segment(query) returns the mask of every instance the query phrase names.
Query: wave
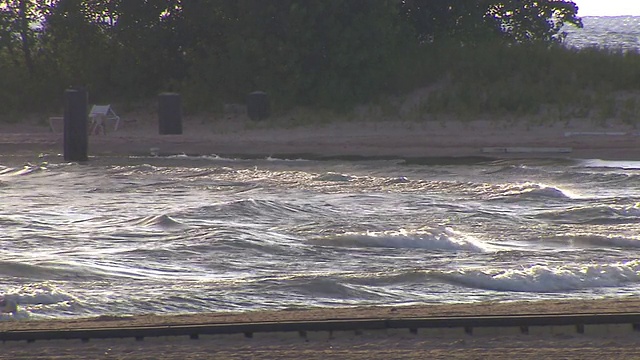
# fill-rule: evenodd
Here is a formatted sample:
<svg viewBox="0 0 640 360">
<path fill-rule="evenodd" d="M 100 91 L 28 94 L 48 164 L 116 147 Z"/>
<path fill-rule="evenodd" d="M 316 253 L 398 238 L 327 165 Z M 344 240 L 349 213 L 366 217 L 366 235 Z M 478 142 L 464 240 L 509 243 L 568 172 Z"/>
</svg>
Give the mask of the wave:
<svg viewBox="0 0 640 360">
<path fill-rule="evenodd" d="M 69 294 L 60 291 L 56 289 L 49 289 L 45 288 L 36 289 L 35 291 L 27 292 L 32 289 L 21 290 L 17 293 L 5 295 L 8 298 L 12 298 L 16 301 L 18 305 L 50 305 L 72 301 L 76 301 L 78 300 Z"/>
<path fill-rule="evenodd" d="M 198 276 L 180 268 L 171 265 L 159 264 L 152 267 L 145 267 L 139 259 L 132 263 L 125 257 L 119 257 L 118 260 L 103 259 L 99 261 L 70 260 L 63 262 L 44 262 L 40 264 L 29 264 L 7 261 L 0 262 L 0 276 L 12 281 L 20 282 L 31 281 L 59 282 L 72 281 L 103 281 L 107 279 L 121 278 L 142 279 L 152 278 L 156 279 L 168 276 L 179 276 L 184 279 L 190 279 Z M 122 250 L 117 252 L 126 255 L 149 255 L 147 256 L 139 256 L 136 258 L 149 258 L 153 255 L 167 255 L 169 251 L 133 249 L 128 251 Z"/>
<path fill-rule="evenodd" d="M 612 206 L 608 205 L 590 206 L 576 207 L 564 210 L 557 210 L 549 211 L 536 215 L 536 217 L 555 222 L 591 225 L 606 225 L 632 223 L 636 223 L 640 218 L 640 203 L 629 206 Z"/>
<path fill-rule="evenodd" d="M 511 270 L 488 270 L 466 269 L 453 272 L 443 273 L 437 275 L 440 279 L 453 284 L 473 288 L 498 291 L 543 293 L 568 291 L 592 288 L 616 287 L 640 282 L 640 259 L 628 262 L 609 264 L 592 264 L 584 266 L 575 265 L 555 266 L 535 265 L 527 268 Z"/>
<path fill-rule="evenodd" d="M 186 225 L 178 221 L 167 215 L 163 214 L 161 215 L 149 216 L 136 219 L 131 221 L 131 224 L 136 226 L 151 227 L 170 228 L 185 227 Z"/>
<path fill-rule="evenodd" d="M 400 184 L 409 183 L 410 181 L 407 177 L 403 176 L 398 176 L 400 177 L 388 178 L 385 182 L 389 185 Z"/>
<path fill-rule="evenodd" d="M 543 175 L 549 172 L 543 169 L 521 164 L 511 164 L 503 165 L 497 162 L 493 164 L 500 166 L 496 169 L 492 168 L 483 172 L 485 174 L 491 175 L 498 174 L 512 175 L 523 176 L 525 175 L 530 176 L 536 176 Z"/>
<path fill-rule="evenodd" d="M 22 167 L 8 167 L 0 166 L 0 177 L 5 177 L 22 176 L 32 174 L 47 169 L 47 163 L 43 163 L 41 164 L 26 164 Z"/>
<path fill-rule="evenodd" d="M 0 276 L 5 277 L 9 277 L 19 279 L 32 279 L 55 280 L 63 280 L 83 278 L 90 275 L 81 269 L 65 268 L 63 264 L 41 263 L 43 264 L 27 264 L 15 261 L 0 261 Z"/>
<path fill-rule="evenodd" d="M 640 161 L 622 161 L 608 160 L 592 159 L 587 160 L 583 160 L 579 165 L 586 168 L 612 168 L 628 170 L 640 170 Z"/>
<path fill-rule="evenodd" d="M 275 284 L 270 287 L 275 288 L 281 291 L 285 290 L 287 294 L 294 293 L 305 295 L 330 299 L 334 302 L 339 299 L 346 299 L 350 300 L 359 299 L 365 299 L 370 300 L 374 298 L 382 298 L 385 296 L 382 291 L 362 285 L 345 283 L 332 276 L 319 276 L 311 277 L 307 276 L 290 279 L 282 284 Z"/>
<path fill-rule="evenodd" d="M 573 194 L 556 186 L 535 183 L 531 182 L 521 183 L 513 183 L 499 184 L 476 182 L 444 181 L 417 181 L 417 188 L 423 191 L 434 191 L 445 192 L 464 193 L 486 200 L 504 200 L 508 201 L 531 200 L 568 200 L 573 199 Z"/>
<path fill-rule="evenodd" d="M 236 161 L 240 161 L 240 159 L 232 158 L 221 157 L 221 156 L 215 154 L 207 155 L 195 155 L 181 154 L 177 154 L 175 155 L 170 155 L 165 157 L 165 158 L 170 159 L 176 159 L 199 160 L 209 160 L 229 162 Z"/>
<path fill-rule="evenodd" d="M 505 198 L 514 200 L 527 199 L 535 200 L 536 199 L 556 199 L 560 200 L 565 199 L 571 199 L 571 197 L 563 190 L 558 187 L 541 184 L 531 183 L 526 183 L 522 184 L 511 184 L 498 188 L 491 197 L 493 199 L 503 199 Z"/>
<path fill-rule="evenodd" d="M 254 157 L 249 156 L 237 157 L 226 157 L 215 154 L 199 155 L 187 154 L 183 153 L 181 154 L 175 154 L 163 156 L 161 155 L 152 155 L 153 158 L 174 159 L 197 160 L 204 160 L 226 162 L 247 162 L 251 161 L 262 160 L 272 162 L 306 162 L 311 160 L 300 158 L 280 158 L 271 156 L 261 159 Z M 147 156 L 140 158 L 149 158 Z"/>
<path fill-rule="evenodd" d="M 636 174 L 625 171 L 617 172 L 607 171 L 603 172 L 593 171 L 573 171 L 569 172 L 563 172 L 556 177 L 563 182 L 574 183 L 578 182 L 582 183 L 591 182 L 598 183 L 598 187 L 606 184 L 614 184 L 620 186 L 636 186 L 640 185 L 640 173 Z"/>
<path fill-rule="evenodd" d="M 275 162 L 309 162 L 310 160 L 302 158 L 289 159 L 287 158 L 280 158 L 269 156 L 265 158 L 266 161 Z"/>
<path fill-rule="evenodd" d="M 605 236 L 593 234 L 578 234 L 576 235 L 571 235 L 559 236 L 552 239 L 554 241 L 566 242 L 575 246 L 606 248 L 627 248 L 636 249 L 640 248 L 640 238 L 616 236 Z"/>
<path fill-rule="evenodd" d="M 199 207 L 196 211 L 204 213 L 216 218 L 232 218 L 237 219 L 245 217 L 253 217 L 258 218 L 262 217 L 271 218 L 280 218 L 299 214 L 304 215 L 313 212 L 318 215 L 329 210 L 317 205 L 309 204 L 300 205 L 292 203 L 266 199 L 256 199 L 248 198 Z"/>
<path fill-rule="evenodd" d="M 395 286 L 401 284 L 424 284 L 429 278 L 429 272 L 425 270 L 407 269 L 409 270 L 402 270 L 390 272 L 367 273 L 351 275 L 345 278 L 351 283 L 370 286 L 375 286 L 379 287 L 384 286 Z"/>
<path fill-rule="evenodd" d="M 18 305 L 19 309 L 56 305 L 74 303 L 79 303 L 78 299 L 52 285 L 45 283 L 38 284 L 27 284 L 17 288 L 9 289 L 3 295 L 8 300 Z"/>
<path fill-rule="evenodd" d="M 316 176 L 313 180 L 317 181 L 334 182 L 348 182 L 354 179 L 353 177 L 349 175 L 331 172 L 330 172 Z"/>
<path fill-rule="evenodd" d="M 313 240 L 313 243 L 328 246 L 345 247 L 380 248 L 415 249 L 440 250 L 482 252 L 487 250 L 487 246 L 480 242 L 470 239 L 466 239 L 449 228 L 431 230 L 411 233 L 403 230 L 399 231 L 354 233 L 346 233 Z"/>
</svg>

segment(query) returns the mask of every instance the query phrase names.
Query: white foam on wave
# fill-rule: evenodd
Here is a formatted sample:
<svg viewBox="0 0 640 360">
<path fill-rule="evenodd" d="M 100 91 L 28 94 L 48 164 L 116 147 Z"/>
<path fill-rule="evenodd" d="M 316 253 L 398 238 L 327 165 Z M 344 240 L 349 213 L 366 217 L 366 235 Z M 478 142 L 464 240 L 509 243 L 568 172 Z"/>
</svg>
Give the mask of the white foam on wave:
<svg viewBox="0 0 640 360">
<path fill-rule="evenodd" d="M 353 180 L 353 177 L 349 175 L 338 173 L 333 172 L 330 172 L 316 176 L 313 180 L 317 181 L 336 182 L 347 182 Z"/>
<path fill-rule="evenodd" d="M 45 283 L 41 284 L 29 284 L 5 293 L 5 298 L 9 299 L 15 302 L 19 305 L 48 305 L 71 301 L 77 301 L 74 297 L 57 288 L 56 286 Z"/>
<path fill-rule="evenodd" d="M 527 292 L 557 292 L 583 289 L 588 288 L 616 287 L 640 282 L 640 259 L 627 262 L 608 264 L 575 265 L 557 266 L 535 265 L 527 268 L 503 270 L 489 269 L 482 270 L 474 269 L 463 269 L 458 271 L 442 274 L 445 279 L 468 287 L 500 291 Z"/>
<path fill-rule="evenodd" d="M 5 167 L 0 167 L 0 177 L 8 177 L 28 175 L 38 171 L 46 169 L 46 163 L 42 163 L 44 164 L 36 165 L 30 164 L 26 164 L 22 167 L 17 168 Z"/>
<path fill-rule="evenodd" d="M 428 231 L 409 232 L 405 230 L 378 232 L 354 233 L 345 233 L 340 235 L 324 238 L 318 241 L 323 245 L 353 247 L 381 247 L 392 248 L 415 249 L 440 250 L 483 252 L 488 250 L 488 246 L 479 241 L 455 232 L 450 228 L 439 228 Z"/>
<path fill-rule="evenodd" d="M 614 168 L 628 170 L 640 170 L 640 161 L 629 161 L 611 160 L 589 159 L 581 161 L 579 165 L 588 168 Z"/>
<path fill-rule="evenodd" d="M 409 183 L 410 181 L 407 177 L 403 176 L 399 176 L 397 177 L 388 179 L 387 182 L 387 184 L 402 184 Z"/>
<path fill-rule="evenodd" d="M 554 221 L 569 221 L 575 223 L 588 223 L 592 222 L 601 223 L 635 223 L 640 215 L 640 204 L 636 204 L 628 206 L 608 205 L 595 205 L 570 207 L 566 209 L 545 211 L 541 212 L 539 216 Z"/>
<path fill-rule="evenodd" d="M 631 248 L 636 249 L 640 248 L 640 236 L 626 236 L 610 234 L 603 235 L 601 234 L 585 232 L 581 232 L 579 233 L 567 233 L 549 238 L 548 240 L 552 242 L 559 242 L 573 247 L 582 248 L 590 248 L 594 247 L 598 249 L 621 248 Z"/>
<path fill-rule="evenodd" d="M 5 299 L 14 303 L 17 305 L 17 312 L 13 313 L 4 313 L 0 315 L 0 321 L 5 320 L 25 319 L 30 317 L 29 308 L 67 303 L 79 302 L 75 297 L 59 289 L 56 286 L 45 283 L 40 284 L 28 284 L 18 288 L 10 289 L 3 295 Z"/>
<path fill-rule="evenodd" d="M 301 158 L 291 159 L 285 159 L 269 156 L 265 158 L 266 161 L 279 162 L 308 162 L 311 160 Z"/>
<path fill-rule="evenodd" d="M 165 157 L 168 159 L 175 159 L 198 160 L 204 160 L 227 161 L 240 161 L 240 159 L 232 158 L 228 158 L 222 157 L 216 154 L 206 155 L 193 155 L 181 154 L 177 154 L 175 155 L 170 155 Z"/>
<path fill-rule="evenodd" d="M 616 209 L 615 210 L 619 215 L 623 216 L 636 217 L 640 216 L 640 202 L 638 202 L 631 206 L 627 206 Z"/>
<path fill-rule="evenodd" d="M 532 183 L 528 182 L 521 184 L 509 184 L 497 195 L 501 197 L 518 197 L 522 196 L 529 197 L 537 197 L 561 199 L 569 199 L 573 197 L 571 193 L 556 186 L 544 184 Z"/>
</svg>

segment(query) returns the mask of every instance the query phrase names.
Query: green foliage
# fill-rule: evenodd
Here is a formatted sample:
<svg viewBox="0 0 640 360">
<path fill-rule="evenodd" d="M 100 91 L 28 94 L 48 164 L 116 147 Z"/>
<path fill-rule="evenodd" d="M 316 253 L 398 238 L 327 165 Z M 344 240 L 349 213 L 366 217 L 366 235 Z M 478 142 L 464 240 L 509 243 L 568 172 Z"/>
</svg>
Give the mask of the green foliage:
<svg viewBox="0 0 640 360">
<path fill-rule="evenodd" d="M 622 121 L 630 125 L 636 127 L 639 119 L 640 111 L 640 104 L 638 103 L 638 99 L 634 98 L 627 98 L 622 102 L 622 106 L 620 106 L 620 117 Z"/>
<path fill-rule="evenodd" d="M 419 84 L 429 84 L 434 90 L 422 101 L 413 118 L 432 119 L 448 114 L 459 118 L 498 117 L 509 116 L 540 117 L 553 121 L 594 116 L 602 121 L 617 117 L 632 124 L 639 110 L 635 105 L 640 86 L 640 81 L 634 81 L 640 69 L 640 55 L 635 53 L 624 53 L 592 49 L 578 50 L 544 44 L 526 44 L 505 46 L 499 43 L 488 43 L 476 46 L 459 46 L 454 43 L 441 42 L 425 45 L 414 55 L 421 61 L 414 74 L 423 74 L 424 78 L 402 74 L 408 78 L 399 79 L 398 83 L 408 84 L 406 90 L 411 92 Z M 619 96 L 625 100 L 616 100 Z"/>
<path fill-rule="evenodd" d="M 577 6 L 573 1 L 563 0 L 510 0 L 498 2 L 494 0 L 401 0 L 399 6 L 400 12 L 405 19 L 414 26 L 416 36 L 422 42 L 437 42 L 442 40 L 449 41 L 453 39 L 464 44 L 469 44 L 499 39 L 508 43 L 541 42 L 550 42 L 563 39 L 564 35 L 560 30 L 565 23 L 582 27 L 581 19 L 577 17 Z"/>
<path fill-rule="evenodd" d="M 219 25 L 221 35 L 212 40 L 208 34 L 206 40 L 216 41 L 218 46 L 195 48 L 186 61 L 189 65 L 188 86 L 206 91 L 213 96 L 222 97 L 229 102 L 242 101 L 246 93 L 259 88 L 270 93 L 276 103 L 284 107 L 290 107 L 295 105 L 346 108 L 360 101 L 365 101 L 384 90 L 398 61 L 398 56 L 407 42 L 402 40 L 408 34 L 401 31 L 402 26 L 394 1 L 314 1 L 290 0 L 277 2 L 240 1 L 209 12 L 232 15 L 231 19 L 224 16 Z"/>
<path fill-rule="evenodd" d="M 561 26 L 566 23 L 581 25 L 574 2 L 561 0 L 407 0 L 403 1 L 387 0 L 202 0 L 89 1 L 77 0 L 0 0 L 0 91 L 7 112 L 59 109 L 62 91 L 69 86 L 86 86 L 93 102 L 133 102 L 151 99 L 164 90 L 181 92 L 187 112 L 221 111 L 224 103 L 243 103 L 247 93 L 258 89 L 269 92 L 274 112 L 299 107 L 342 112 L 367 101 L 383 104 L 385 116 L 398 107 L 385 105 L 384 98 L 427 86 L 438 88 L 417 106 L 418 116 L 448 114 L 468 118 L 485 114 L 538 115 L 542 109 L 552 109 L 559 118 L 592 114 L 611 115 L 610 103 L 623 108 L 614 114 L 632 121 L 639 109 L 635 102 L 618 102 L 612 94 L 617 91 L 636 91 L 640 85 L 640 55 L 591 49 L 581 51 L 565 49 L 555 43 L 562 38 Z"/>
</svg>

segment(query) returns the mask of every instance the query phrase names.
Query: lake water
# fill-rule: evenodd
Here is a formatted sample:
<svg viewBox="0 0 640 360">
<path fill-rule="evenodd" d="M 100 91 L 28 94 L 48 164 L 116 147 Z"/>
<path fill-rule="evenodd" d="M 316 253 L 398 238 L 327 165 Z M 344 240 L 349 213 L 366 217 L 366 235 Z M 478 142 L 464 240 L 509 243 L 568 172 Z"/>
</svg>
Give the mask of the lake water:
<svg viewBox="0 0 640 360">
<path fill-rule="evenodd" d="M 636 51 L 640 49 L 640 17 L 636 16 L 618 16 L 616 17 L 587 17 L 583 18 L 584 28 L 580 29 L 570 26 L 565 26 L 563 30 L 567 32 L 566 44 L 577 48 L 596 47 L 622 50 L 627 51 L 631 50 Z"/>
<path fill-rule="evenodd" d="M 242 160 L 180 156 L 169 158 L 95 158 L 85 165 L 59 163 L 0 166 L 0 283 L 7 297 L 20 303 L 19 317 L 69 317 L 108 314 L 166 313 L 377 304 L 403 304 L 603 297 L 640 295 L 640 162 L 618 162 L 591 160 L 470 161 L 462 164 L 412 164 L 401 160 L 346 162 L 291 160 Z"/>
<path fill-rule="evenodd" d="M 330 306 L 375 305 L 636 296 L 640 295 L 640 163 L 591 160 L 524 160 L 426 164 L 410 163 L 401 160 L 348 162 L 264 159 L 246 160 L 180 156 L 168 158 L 94 158 L 86 165 L 55 162 L 25 165 L 14 158 L 0 158 L 0 293 L 19 304 L 18 318 L 55 318 L 109 314 L 172 313 Z M 639 43 L 640 17 L 584 18 L 585 30 L 569 30 L 569 46 L 603 46 L 637 50 Z"/>
</svg>

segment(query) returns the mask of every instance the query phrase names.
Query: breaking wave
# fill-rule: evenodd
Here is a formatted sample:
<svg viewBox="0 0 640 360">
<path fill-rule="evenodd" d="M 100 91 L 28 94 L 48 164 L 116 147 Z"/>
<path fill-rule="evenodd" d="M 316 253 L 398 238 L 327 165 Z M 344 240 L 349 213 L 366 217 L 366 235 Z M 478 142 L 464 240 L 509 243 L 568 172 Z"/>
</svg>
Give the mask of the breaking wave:
<svg viewBox="0 0 640 360">
<path fill-rule="evenodd" d="M 342 247 L 371 247 L 436 250 L 463 251 L 481 252 L 486 251 L 487 246 L 478 241 L 470 239 L 466 239 L 449 228 L 437 229 L 431 231 L 409 232 L 403 230 L 399 231 L 355 233 L 348 233 L 317 239 L 313 242 L 323 245 Z"/>
<path fill-rule="evenodd" d="M 589 288 L 616 287 L 640 282 L 640 259 L 628 262 L 609 264 L 594 264 L 582 266 L 577 265 L 555 266 L 535 265 L 527 268 L 506 270 L 487 270 L 467 269 L 441 274 L 442 279 L 456 285 L 487 290 L 521 292 L 532 292 L 536 293 L 569 291 Z"/>
</svg>

